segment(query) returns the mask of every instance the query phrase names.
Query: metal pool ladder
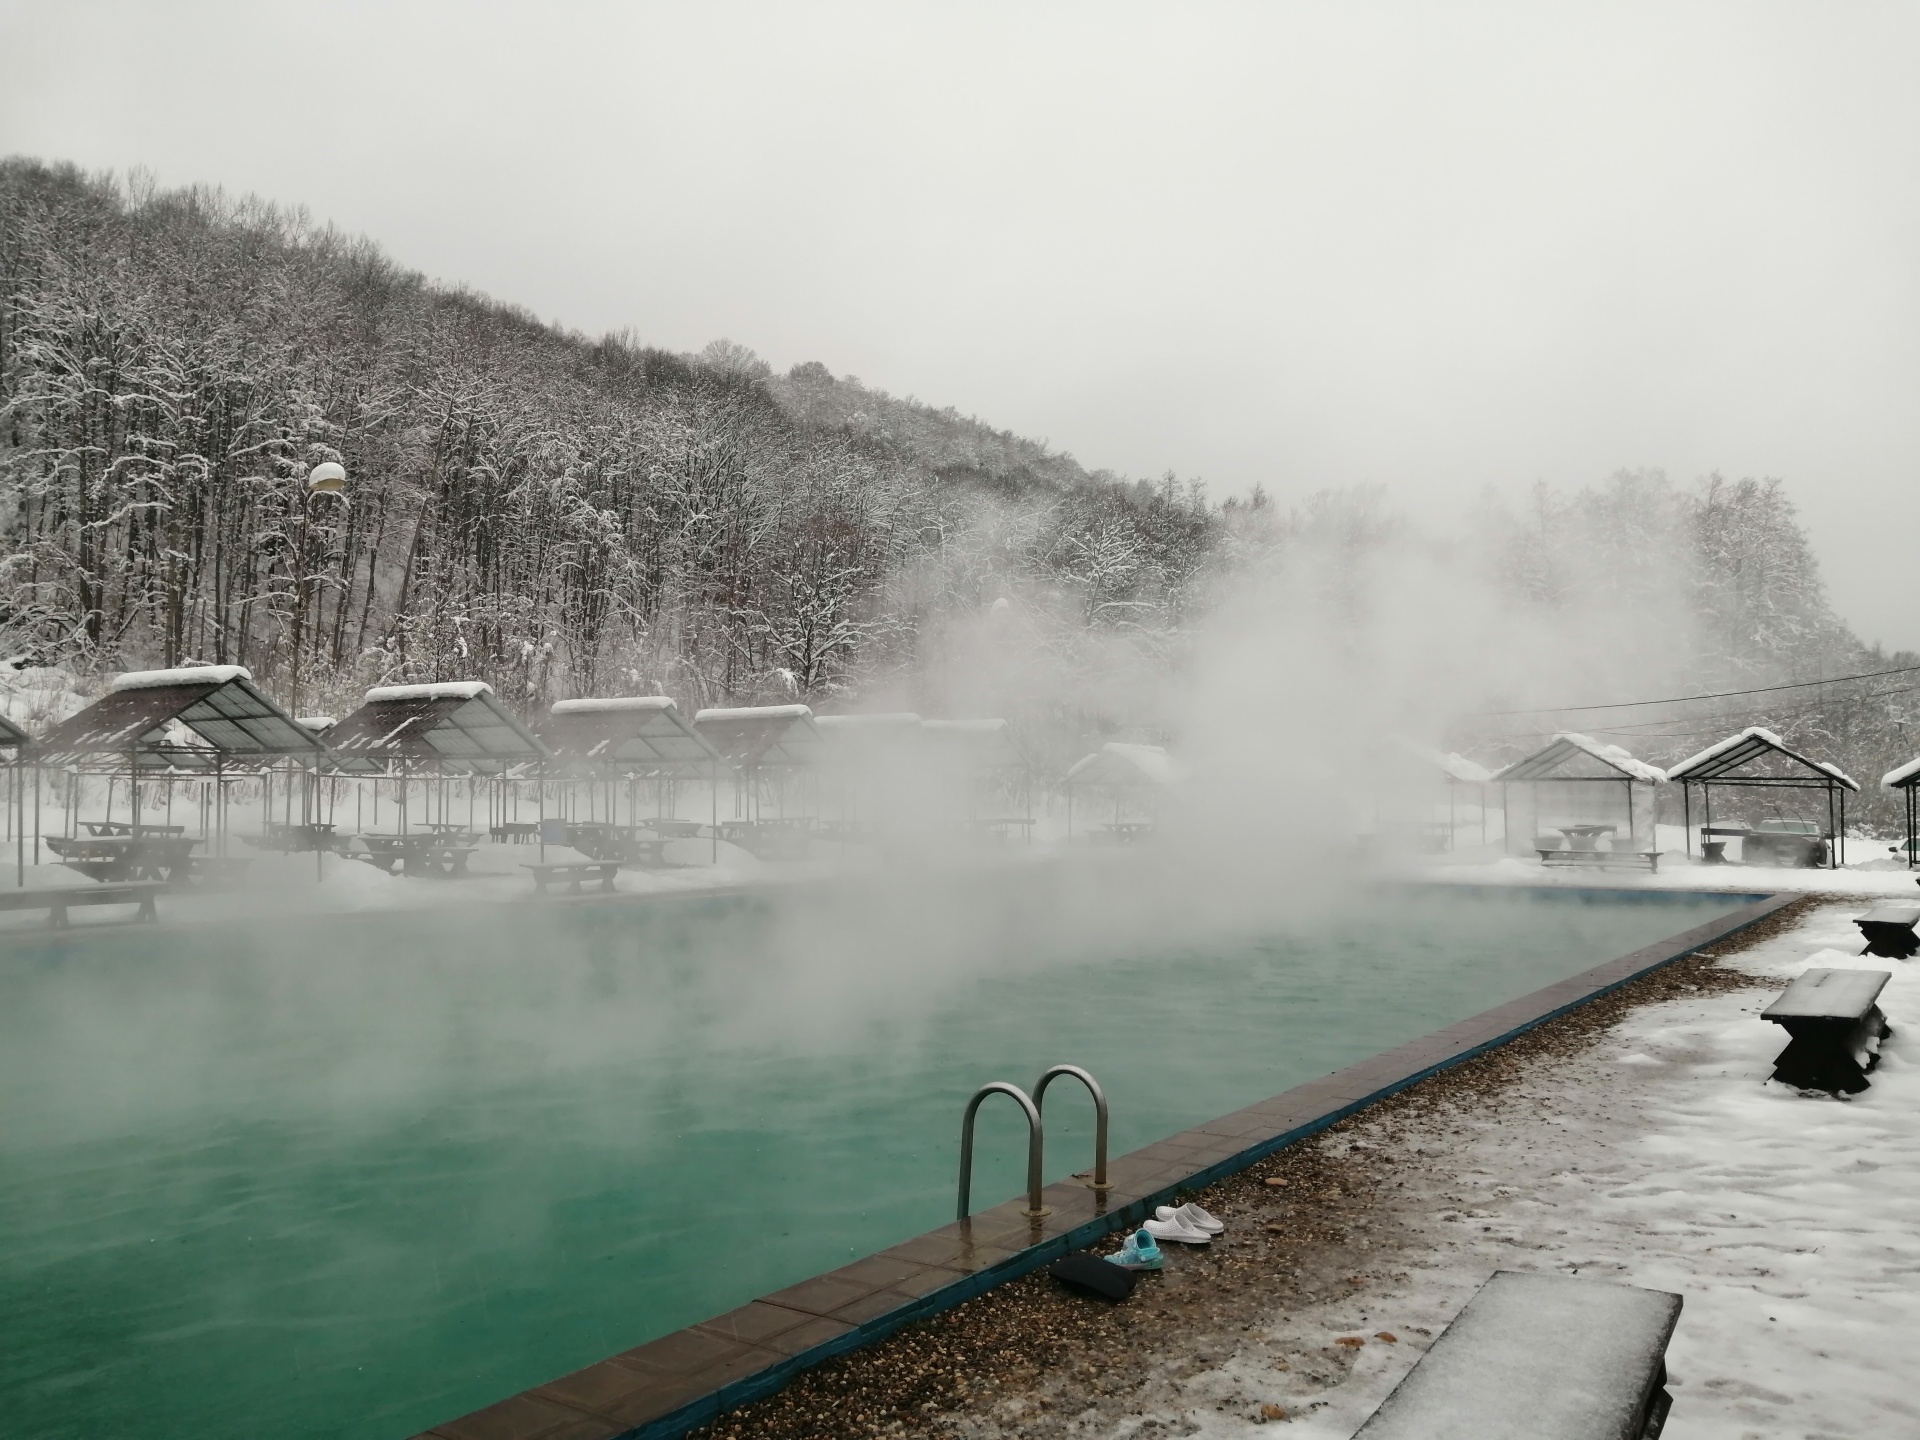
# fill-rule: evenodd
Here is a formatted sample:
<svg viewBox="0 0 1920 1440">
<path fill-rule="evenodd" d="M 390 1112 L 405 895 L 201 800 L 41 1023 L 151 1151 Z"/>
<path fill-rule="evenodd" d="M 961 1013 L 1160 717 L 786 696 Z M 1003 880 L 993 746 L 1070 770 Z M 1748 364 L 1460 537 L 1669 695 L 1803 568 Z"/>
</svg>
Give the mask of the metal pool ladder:
<svg viewBox="0 0 1920 1440">
<path fill-rule="evenodd" d="M 1102 1089 L 1091 1074 L 1076 1065 L 1056 1065 L 1041 1075 L 1031 1097 L 1012 1083 L 997 1081 L 986 1084 L 973 1094 L 963 1112 L 956 1219 L 968 1219 L 976 1113 L 989 1095 L 1003 1092 L 1019 1104 L 1029 1125 L 1027 1190 L 1029 1219 L 1043 1218 L 1052 1212 L 1042 1202 L 1044 1158 L 1044 1132 L 1041 1108 L 1046 1090 L 1054 1079 L 1065 1074 L 1083 1082 L 1094 1101 L 1096 1113 L 1095 1160 L 1092 1188 L 1102 1195 L 1111 1187 L 1107 1180 L 1108 1105 Z"/>
</svg>

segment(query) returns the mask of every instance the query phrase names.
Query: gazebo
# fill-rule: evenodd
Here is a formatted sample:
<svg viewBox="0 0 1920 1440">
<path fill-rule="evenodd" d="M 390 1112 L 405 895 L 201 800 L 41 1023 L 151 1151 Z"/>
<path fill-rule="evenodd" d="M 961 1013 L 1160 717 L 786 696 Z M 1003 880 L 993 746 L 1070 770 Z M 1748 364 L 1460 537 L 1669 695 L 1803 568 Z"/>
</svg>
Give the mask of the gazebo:
<svg viewBox="0 0 1920 1440">
<path fill-rule="evenodd" d="M 856 840 L 908 828 L 928 814 L 928 775 L 926 734 L 920 715 L 910 712 L 881 712 L 814 716 L 813 722 L 823 740 L 819 760 L 834 813 L 820 828 L 833 838 Z"/>
<path fill-rule="evenodd" d="M 1655 805 L 1652 789 L 1669 778 L 1660 768 L 1635 758 L 1621 747 L 1603 743 L 1581 734 L 1566 732 L 1555 735 L 1546 747 L 1503 768 L 1490 781 L 1502 786 L 1503 827 L 1509 840 L 1516 832 L 1511 813 L 1515 785 L 1521 786 L 1527 812 L 1518 833 L 1544 839 L 1543 830 L 1550 826 L 1568 837 L 1569 849 L 1596 850 L 1599 836 L 1618 833 L 1624 819 L 1627 845 L 1613 841 L 1614 848 L 1637 849 L 1654 844 Z M 1635 804 L 1644 787 L 1646 803 Z"/>
<path fill-rule="evenodd" d="M 934 745 L 950 786 L 958 786 L 964 799 L 969 827 L 1003 833 L 1017 826 L 1030 841 L 1033 826 L 1031 762 L 1016 741 L 1008 720 L 996 718 L 956 720 L 931 720 L 924 722 L 925 732 Z M 980 814 L 983 800 L 993 809 L 1008 812 L 1017 804 L 1019 813 Z"/>
<path fill-rule="evenodd" d="M 1494 775 L 1483 766 L 1454 752 L 1445 752 L 1396 735 L 1391 740 L 1405 759 L 1396 766 L 1388 766 L 1388 776 L 1395 786 L 1405 785 L 1412 790 L 1423 813 L 1418 820 L 1417 843 L 1424 849 L 1443 849 L 1450 852 L 1456 848 L 1460 826 L 1461 793 L 1464 789 L 1472 792 L 1472 809 L 1477 813 L 1480 842 L 1484 845 L 1490 842 L 1487 825 L 1488 807 L 1487 786 L 1493 782 Z M 1445 786 L 1447 812 L 1443 832 L 1436 814 L 1437 804 L 1431 786 L 1436 780 Z"/>
<path fill-rule="evenodd" d="M 1860 791 L 1860 785 L 1831 763 L 1815 760 L 1788 747 L 1778 734 L 1757 725 L 1730 737 L 1669 768 L 1668 778 L 1681 784 L 1690 854 L 1692 841 L 1692 788 L 1699 787 L 1703 808 L 1702 845 L 1703 853 L 1712 834 L 1743 838 L 1743 859 L 1750 860 L 1755 840 L 1763 840 L 1769 852 L 1793 845 L 1800 826 L 1818 826 L 1818 821 L 1772 818 L 1753 825 L 1714 827 L 1712 817 L 1713 789 L 1735 787 L 1763 792 L 1816 791 L 1824 794 L 1826 864 L 1837 869 L 1844 844 L 1846 794 Z"/>
<path fill-rule="evenodd" d="M 718 777 L 726 760 L 679 710 L 670 696 L 574 698 L 554 703 L 537 732 L 559 768 L 609 781 L 622 776 L 629 782 L 628 821 L 636 821 L 638 807 L 631 787 L 644 775 L 660 782 L 659 809 L 673 811 L 672 784 L 682 776 L 704 776 L 709 782 L 716 830 Z M 654 823 L 664 836 L 673 823 L 670 814 L 662 814 Z M 608 792 L 607 823 L 617 821 L 615 796 Z"/>
<path fill-rule="evenodd" d="M 803 852 L 806 832 L 812 828 L 813 817 L 779 814 L 770 821 L 762 812 L 762 787 L 769 780 L 812 774 L 824 756 L 825 738 L 815 722 L 812 710 L 803 703 L 773 706 L 701 709 L 694 717 L 694 729 L 727 761 L 734 771 L 736 816 L 727 838 L 767 853 L 795 854 Z M 785 811 L 785 786 L 775 809 Z"/>
<path fill-rule="evenodd" d="M 530 764 L 543 773 L 551 752 L 530 730 L 500 704 L 486 681 L 458 681 L 377 687 L 367 691 L 362 706 L 326 730 L 326 746 L 338 772 L 363 779 L 392 779 L 401 784 L 401 829 L 407 828 L 406 785 L 411 778 L 429 779 L 503 777 Z M 445 795 L 441 795 L 441 817 L 445 824 Z"/>
<path fill-rule="evenodd" d="M 1151 833 L 1158 821 L 1158 805 L 1161 794 L 1182 778 L 1181 769 L 1163 747 L 1139 743 L 1107 742 L 1100 750 L 1082 758 L 1068 770 L 1064 785 L 1067 802 L 1067 839 L 1073 836 L 1075 791 L 1103 790 L 1112 797 L 1114 819 L 1103 824 L 1115 841 L 1132 841 Z M 1129 815 L 1143 810 L 1145 815 Z"/>
<path fill-rule="evenodd" d="M 1920 756 L 1913 760 L 1887 773 L 1880 782 L 1884 788 L 1903 792 L 1905 823 L 1904 856 L 1909 869 L 1916 866 L 1916 850 L 1920 848 L 1920 801 L 1915 797 L 1920 788 Z"/>
<path fill-rule="evenodd" d="M 327 750 L 318 738 L 254 686 L 250 672 L 242 666 L 199 666 L 124 673 L 113 680 L 106 695 L 58 724 L 29 746 L 25 756 L 35 766 L 37 797 L 40 769 L 50 763 L 71 765 L 75 781 L 81 768 L 94 767 L 115 775 L 123 764 L 129 780 L 129 834 L 140 836 L 141 780 L 195 778 L 213 781 L 212 792 L 203 792 L 202 834 L 225 836 L 225 780 L 229 766 L 264 766 L 286 756 L 317 765 Z"/>
</svg>

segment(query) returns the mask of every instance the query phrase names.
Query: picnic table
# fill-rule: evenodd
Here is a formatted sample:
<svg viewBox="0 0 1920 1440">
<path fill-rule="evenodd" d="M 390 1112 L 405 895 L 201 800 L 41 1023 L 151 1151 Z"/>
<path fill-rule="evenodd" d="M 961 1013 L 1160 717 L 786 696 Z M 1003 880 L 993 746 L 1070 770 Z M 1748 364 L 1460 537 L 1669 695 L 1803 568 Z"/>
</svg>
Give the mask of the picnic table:
<svg viewBox="0 0 1920 1440">
<path fill-rule="evenodd" d="M 452 842 L 455 837 L 427 833 L 390 834 L 363 834 L 358 837 L 368 853 L 354 856 L 391 875 L 398 865 L 402 875 L 429 878 L 454 878 L 466 875 L 468 861 L 477 846 Z"/>
<path fill-rule="evenodd" d="M 539 892 L 545 893 L 548 883 L 561 879 L 568 881 L 570 893 L 581 894 L 583 883 L 588 878 L 597 878 L 603 891 L 614 892 L 614 879 L 620 867 L 619 862 L 595 860 L 583 862 L 522 863 L 522 867 L 530 871 Z"/>
<path fill-rule="evenodd" d="M 1880 1042 L 1892 1033 L 1876 1000 L 1892 974 L 1882 970 L 1815 968 L 1806 971 L 1762 1013 L 1762 1018 L 1783 1027 L 1792 1039 L 1776 1059 L 1772 1078 L 1799 1089 L 1854 1094 L 1870 1087 L 1866 1076 L 1878 1062 Z"/>
<path fill-rule="evenodd" d="M 177 835 L 137 836 L 129 834 L 82 837 L 45 837 L 46 846 L 67 866 L 100 883 L 143 881 L 171 882 L 185 875 L 192 848 L 201 842 Z"/>
<path fill-rule="evenodd" d="M 48 909 L 50 928 L 61 929 L 70 927 L 69 909 L 82 906 L 132 904 L 137 906 L 135 922 L 154 922 L 157 918 L 156 895 L 167 886 L 157 881 L 127 881 L 92 885 L 85 887 L 33 887 L 0 891 L 0 911 Z"/>
<path fill-rule="evenodd" d="M 690 839 L 699 838 L 703 827 L 699 821 L 661 818 L 648 822 L 651 829 L 663 839 Z"/>
<path fill-rule="evenodd" d="M 1499 1271 L 1485 1283 L 1355 1435 L 1354 1440 L 1655 1440 L 1673 1403 L 1666 1386 L 1665 1352 L 1684 1302 L 1678 1294 L 1568 1276 Z"/>
<path fill-rule="evenodd" d="M 79 822 L 93 837 L 178 836 L 185 834 L 186 826 L 182 825 L 142 823 L 136 827 L 130 823 L 109 820 L 95 821 L 84 820 Z"/>
<path fill-rule="evenodd" d="M 1006 840 L 1016 828 L 1026 837 L 1030 837 L 1031 830 L 1037 822 L 1033 817 L 1010 817 L 982 817 L 970 822 L 971 827 L 980 833 L 987 834 L 998 840 Z"/>
<path fill-rule="evenodd" d="M 1104 823 L 1103 827 L 1116 843 L 1136 843 L 1152 834 L 1156 827 L 1156 821 L 1117 821 Z"/>
<path fill-rule="evenodd" d="M 1576 824 L 1557 828 L 1559 833 L 1567 837 L 1568 850 L 1582 852 L 1598 852 L 1597 842 L 1602 836 L 1611 837 L 1617 833 L 1618 826 L 1608 824 Z"/>
<path fill-rule="evenodd" d="M 657 868 L 664 865 L 664 849 L 668 841 L 660 836 L 642 833 L 642 827 L 596 823 L 586 824 L 575 823 L 569 826 L 567 845 L 592 859 Z"/>
<path fill-rule="evenodd" d="M 344 846 L 344 839 L 336 835 L 336 825 L 331 823 L 293 824 L 269 822 L 263 835 L 245 837 L 247 843 L 255 848 L 285 853 L 331 852 Z"/>
<path fill-rule="evenodd" d="M 522 844 L 532 843 L 537 839 L 539 831 L 538 822 L 503 822 L 491 826 L 489 833 L 490 839 L 495 842 Z"/>
<path fill-rule="evenodd" d="M 1877 906 L 1855 919 L 1855 923 L 1862 933 L 1866 943 L 1862 953 L 1889 958 L 1908 958 L 1920 952 L 1920 935 L 1916 935 L 1916 927 L 1920 925 L 1920 908 L 1904 906 Z"/>
</svg>

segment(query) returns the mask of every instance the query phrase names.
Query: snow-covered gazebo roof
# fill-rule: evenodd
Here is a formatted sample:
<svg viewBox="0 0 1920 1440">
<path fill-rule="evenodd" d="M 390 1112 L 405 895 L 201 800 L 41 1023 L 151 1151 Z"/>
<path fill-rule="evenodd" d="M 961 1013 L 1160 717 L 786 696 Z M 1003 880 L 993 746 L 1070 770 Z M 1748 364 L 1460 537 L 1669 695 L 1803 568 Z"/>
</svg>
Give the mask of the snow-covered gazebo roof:
<svg viewBox="0 0 1920 1440">
<path fill-rule="evenodd" d="M 802 703 L 776 706 L 703 709 L 694 715 L 694 729 L 735 768 L 744 770 L 776 766 L 807 766 L 820 761 L 824 739 L 810 708 Z"/>
<path fill-rule="evenodd" d="M 986 718 L 959 720 L 931 720 L 923 722 L 923 728 L 929 739 L 960 755 L 967 766 L 975 770 L 1022 770 L 1030 768 L 1030 761 L 1015 740 L 1009 723 L 1006 719 Z"/>
<path fill-rule="evenodd" d="M 340 770 L 365 774 L 382 773 L 393 767 L 430 766 L 453 773 L 498 773 L 524 763 L 550 758 L 546 746 L 496 700 L 490 686 L 480 680 L 377 687 L 366 692 L 365 703 L 326 732 L 327 746 Z"/>
<path fill-rule="evenodd" d="M 1566 732 L 1556 734 L 1547 746 L 1511 764 L 1489 777 L 1493 783 L 1588 780 L 1658 784 L 1671 777 L 1660 768 L 1640 760 L 1621 747 L 1602 743 L 1580 733 Z"/>
<path fill-rule="evenodd" d="M 1183 771 L 1163 747 L 1128 742 L 1107 742 L 1100 750 L 1077 761 L 1067 772 L 1067 785 L 1097 785 L 1111 788 L 1171 786 L 1183 778 Z"/>
<path fill-rule="evenodd" d="M 4 716 L 0 714 L 0 748 L 17 748 L 31 743 L 27 733 Z"/>
<path fill-rule="evenodd" d="M 923 721 L 917 713 L 909 712 L 815 715 L 812 722 L 829 743 L 836 746 L 897 746 L 915 744 L 922 736 Z"/>
<path fill-rule="evenodd" d="M 320 755 L 325 749 L 319 739 L 253 685 L 251 673 L 242 666 L 195 666 L 123 673 L 112 681 L 107 694 L 49 730 L 32 748 L 37 759 L 137 754 L 140 765 L 189 770 L 211 769 L 224 760 L 255 761 L 287 755 Z"/>
<path fill-rule="evenodd" d="M 1833 764 L 1813 759 L 1789 748 L 1778 734 L 1757 725 L 1730 737 L 1669 768 L 1666 776 L 1676 782 L 1751 785 L 1791 788 L 1830 788 L 1836 786 L 1858 793 L 1861 786 Z"/>
<path fill-rule="evenodd" d="M 670 696 L 641 696 L 573 699 L 554 703 L 537 733 L 562 762 L 600 763 L 650 771 L 704 771 L 722 762 L 722 757 L 682 714 Z"/>
<path fill-rule="evenodd" d="M 1493 781 L 1494 775 L 1481 765 L 1454 752 L 1443 753 L 1436 749 L 1396 735 L 1393 740 L 1403 752 L 1438 770 L 1447 780 L 1464 784 L 1484 784 Z"/>
</svg>

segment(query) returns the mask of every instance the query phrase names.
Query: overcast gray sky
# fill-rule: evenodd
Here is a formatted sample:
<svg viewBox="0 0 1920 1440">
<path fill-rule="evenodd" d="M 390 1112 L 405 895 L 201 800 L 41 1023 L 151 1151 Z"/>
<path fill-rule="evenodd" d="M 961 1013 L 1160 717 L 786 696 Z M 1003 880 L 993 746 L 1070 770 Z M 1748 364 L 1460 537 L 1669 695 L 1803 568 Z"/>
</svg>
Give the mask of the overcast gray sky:
<svg viewBox="0 0 1920 1440">
<path fill-rule="evenodd" d="M 590 333 L 629 326 L 645 341 L 684 351 L 729 336 L 784 367 L 805 359 L 1053 443 L 1092 467 L 1204 477 L 1217 496 L 1263 484 L 1285 500 L 1328 485 L 1379 482 L 1418 515 L 1456 517 L 1482 488 L 1590 481 L 1624 465 L 1785 478 L 1812 528 L 1837 606 L 1867 639 L 1920 649 L 1920 325 L 1920 8 L 1910 3 L 1049 5 L 777 4 L 109 4 L 0 2 L 0 150 L 257 192 L 376 238 L 401 262 Z"/>
</svg>

